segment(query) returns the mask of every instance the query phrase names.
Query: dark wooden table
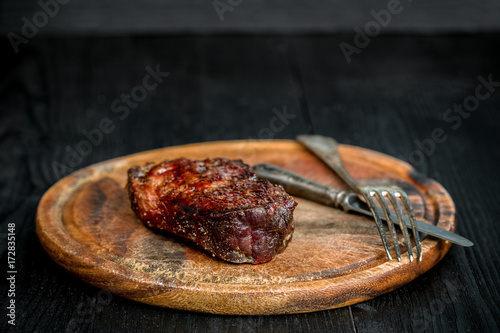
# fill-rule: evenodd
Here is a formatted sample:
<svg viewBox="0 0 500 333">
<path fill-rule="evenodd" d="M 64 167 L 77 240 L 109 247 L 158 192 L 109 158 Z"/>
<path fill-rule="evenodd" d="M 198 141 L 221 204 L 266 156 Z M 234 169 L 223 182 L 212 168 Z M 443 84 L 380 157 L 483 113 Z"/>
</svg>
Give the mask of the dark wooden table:
<svg viewBox="0 0 500 333">
<path fill-rule="evenodd" d="M 6 243 L 9 223 L 15 225 L 16 252 L 15 299 L 15 327 L 7 323 L 8 290 L 10 285 L 3 278 L 0 290 L 2 312 L 0 330 L 12 332 L 74 332 L 81 331 L 110 332 L 337 332 L 495 332 L 500 328 L 499 254 L 500 182 L 498 178 L 500 131 L 500 34 L 424 36 L 378 36 L 347 63 L 339 47 L 342 41 L 352 43 L 353 35 L 284 37 L 276 36 L 189 36 L 33 38 L 15 55 L 6 39 L 2 40 L 0 74 L 0 219 L 2 271 L 8 271 Z M 293 138 L 300 133 L 316 133 L 335 137 L 339 142 L 356 145 L 386 153 L 412 163 L 417 170 L 443 184 L 457 204 L 458 233 L 476 243 L 472 248 L 453 247 L 445 258 L 430 271 L 400 289 L 361 304 L 323 312 L 277 316 L 220 316 L 185 312 L 149 306 L 106 294 L 74 277 L 54 263 L 43 250 L 35 234 L 35 216 L 38 202 L 45 191 L 64 174 L 99 161 L 155 148 L 203 141 L 270 138 Z M 281 115 L 279 126 L 272 126 L 271 121 L 278 111 Z M 154 75 L 145 81 L 146 74 L 157 70 L 163 73 Z M 92 143 L 87 133 L 94 133 Z"/>
</svg>

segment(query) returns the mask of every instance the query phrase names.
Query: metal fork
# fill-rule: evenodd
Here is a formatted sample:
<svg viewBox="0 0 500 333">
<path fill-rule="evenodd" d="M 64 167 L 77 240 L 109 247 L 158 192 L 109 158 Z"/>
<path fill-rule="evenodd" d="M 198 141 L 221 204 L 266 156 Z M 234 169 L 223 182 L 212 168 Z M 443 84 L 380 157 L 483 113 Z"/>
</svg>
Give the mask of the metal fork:
<svg viewBox="0 0 500 333">
<path fill-rule="evenodd" d="M 416 225 L 416 220 L 413 208 L 408 196 L 403 190 L 386 187 L 374 186 L 362 186 L 357 183 L 344 168 L 338 149 L 338 144 L 333 138 L 316 135 L 299 135 L 296 140 L 306 147 L 337 173 L 344 182 L 366 202 L 369 207 L 378 229 L 382 241 L 389 260 L 393 260 L 389 247 L 387 238 L 378 207 L 375 200 L 378 202 L 383 211 L 386 220 L 391 222 L 387 224 L 393 239 L 395 249 L 398 261 L 401 261 L 401 254 L 396 230 L 393 224 L 393 216 L 390 212 L 388 201 L 395 212 L 406 243 L 410 262 L 413 262 L 413 252 L 411 240 L 406 226 L 403 219 L 403 211 L 400 202 L 402 202 L 410 221 L 417 252 L 418 261 L 422 261 L 422 254 L 419 234 Z"/>
</svg>

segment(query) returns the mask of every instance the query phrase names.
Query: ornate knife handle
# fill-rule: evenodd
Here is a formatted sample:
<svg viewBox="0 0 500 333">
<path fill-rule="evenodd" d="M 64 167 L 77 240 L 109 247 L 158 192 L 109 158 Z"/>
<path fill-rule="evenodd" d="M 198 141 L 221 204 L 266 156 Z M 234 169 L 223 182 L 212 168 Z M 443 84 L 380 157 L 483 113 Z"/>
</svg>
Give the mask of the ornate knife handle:
<svg viewBox="0 0 500 333">
<path fill-rule="evenodd" d="M 253 169 L 257 174 L 259 178 L 270 180 L 271 183 L 280 185 L 290 194 L 294 195 L 327 205 L 346 210 L 343 204 L 348 192 L 323 185 L 302 177 L 289 171 L 268 163 L 254 165 Z"/>
</svg>

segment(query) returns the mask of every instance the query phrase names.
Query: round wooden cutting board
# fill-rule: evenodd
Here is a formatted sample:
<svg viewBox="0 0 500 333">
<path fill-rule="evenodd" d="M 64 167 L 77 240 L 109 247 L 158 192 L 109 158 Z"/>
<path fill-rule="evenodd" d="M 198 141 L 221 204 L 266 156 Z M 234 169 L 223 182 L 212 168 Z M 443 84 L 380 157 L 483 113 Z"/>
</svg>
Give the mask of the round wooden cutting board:
<svg viewBox="0 0 500 333">
<path fill-rule="evenodd" d="M 292 240 L 287 249 L 268 263 L 258 265 L 226 263 L 164 234 L 157 233 L 143 226 L 131 210 L 125 186 L 128 168 L 135 165 L 183 157 L 194 159 L 221 157 L 240 159 L 251 165 L 264 162 L 269 162 L 321 183 L 341 188 L 346 187 L 325 165 L 296 142 L 284 140 L 257 140 L 204 143 L 164 148 L 106 161 L 78 171 L 64 178 L 49 189 L 40 202 L 37 214 L 37 234 L 45 250 L 58 264 L 88 283 L 123 297 L 149 304 L 179 309 L 219 314 L 243 314 L 247 315 L 296 313 L 323 310 L 354 304 L 391 291 L 411 281 L 434 266 L 449 250 L 452 243 L 428 237 L 422 241 L 423 262 L 410 262 L 404 248 L 401 262 L 388 260 L 375 224 L 370 218 L 344 212 L 299 198 L 294 215 L 296 227 Z M 416 217 L 453 232 L 456 226 L 454 203 L 441 185 L 416 173 L 408 164 L 383 154 L 352 146 L 340 145 L 340 152 L 347 170 L 362 183 L 394 183 L 406 190 L 416 209 Z"/>
</svg>

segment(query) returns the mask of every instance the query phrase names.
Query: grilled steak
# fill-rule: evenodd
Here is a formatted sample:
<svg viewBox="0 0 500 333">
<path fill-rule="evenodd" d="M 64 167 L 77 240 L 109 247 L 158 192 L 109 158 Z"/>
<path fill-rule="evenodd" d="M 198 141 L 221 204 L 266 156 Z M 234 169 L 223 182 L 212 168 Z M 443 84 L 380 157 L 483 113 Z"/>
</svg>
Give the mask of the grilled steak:
<svg viewBox="0 0 500 333">
<path fill-rule="evenodd" d="M 219 258 L 229 262 L 258 264 L 270 261 L 277 254 L 284 250 L 291 238 L 294 229 L 293 212 L 297 204 L 291 196 L 287 194 L 281 186 L 274 186 L 267 180 L 258 179 L 250 167 L 241 161 L 218 158 L 197 161 L 181 158 L 175 160 L 165 161 L 156 165 L 136 166 L 128 170 L 128 187 L 132 208 L 140 220 L 148 227 L 167 231 L 192 243 Z"/>
</svg>

